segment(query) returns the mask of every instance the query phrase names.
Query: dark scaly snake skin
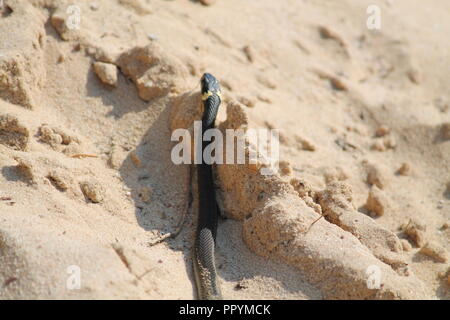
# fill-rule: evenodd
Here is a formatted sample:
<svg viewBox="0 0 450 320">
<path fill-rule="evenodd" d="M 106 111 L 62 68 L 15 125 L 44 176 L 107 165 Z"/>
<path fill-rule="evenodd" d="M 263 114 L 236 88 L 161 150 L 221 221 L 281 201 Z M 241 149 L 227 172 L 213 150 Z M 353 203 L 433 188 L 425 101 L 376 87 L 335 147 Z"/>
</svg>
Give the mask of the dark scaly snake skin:
<svg viewBox="0 0 450 320">
<path fill-rule="evenodd" d="M 217 280 L 214 251 L 218 220 L 218 211 L 214 188 L 212 166 L 205 163 L 202 157 L 202 163 L 197 165 L 199 200 L 199 208 L 197 232 L 193 252 L 193 268 L 196 281 L 198 298 L 204 300 L 215 300 L 222 299 L 221 291 Z M 201 82 L 202 98 L 204 107 L 204 111 L 202 121 L 202 138 L 204 132 L 209 129 L 214 127 L 216 115 L 221 102 L 219 82 L 211 74 L 205 73 L 202 77 Z M 202 141 L 202 152 L 207 145 L 211 143 L 210 141 Z"/>
</svg>

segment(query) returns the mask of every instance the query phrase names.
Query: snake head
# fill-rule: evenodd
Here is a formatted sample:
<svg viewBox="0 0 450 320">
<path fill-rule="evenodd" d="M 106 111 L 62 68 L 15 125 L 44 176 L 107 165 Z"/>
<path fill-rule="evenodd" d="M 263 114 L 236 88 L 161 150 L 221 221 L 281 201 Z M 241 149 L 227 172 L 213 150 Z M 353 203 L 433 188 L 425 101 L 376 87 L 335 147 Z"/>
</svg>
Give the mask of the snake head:
<svg viewBox="0 0 450 320">
<path fill-rule="evenodd" d="M 201 79 L 201 84 L 202 100 L 205 100 L 212 95 L 215 94 L 220 96 L 221 92 L 219 81 L 212 75 L 209 73 L 204 73 Z"/>
</svg>

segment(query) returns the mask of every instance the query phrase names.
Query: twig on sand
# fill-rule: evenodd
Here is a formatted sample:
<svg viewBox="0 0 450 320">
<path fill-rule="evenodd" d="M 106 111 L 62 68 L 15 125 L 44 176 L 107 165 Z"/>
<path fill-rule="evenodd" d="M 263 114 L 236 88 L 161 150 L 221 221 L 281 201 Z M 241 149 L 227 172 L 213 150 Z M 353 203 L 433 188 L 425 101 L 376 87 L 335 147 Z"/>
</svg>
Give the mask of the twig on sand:
<svg viewBox="0 0 450 320">
<path fill-rule="evenodd" d="M 98 156 L 94 154 L 76 154 L 69 156 L 72 158 L 85 158 L 89 157 L 93 158 L 97 158 Z"/>
<path fill-rule="evenodd" d="M 315 223 L 319 221 L 320 219 L 324 217 L 322 214 L 321 216 L 312 222 L 311 225 L 310 225 L 305 233 L 308 233 L 309 231 Z"/>
</svg>

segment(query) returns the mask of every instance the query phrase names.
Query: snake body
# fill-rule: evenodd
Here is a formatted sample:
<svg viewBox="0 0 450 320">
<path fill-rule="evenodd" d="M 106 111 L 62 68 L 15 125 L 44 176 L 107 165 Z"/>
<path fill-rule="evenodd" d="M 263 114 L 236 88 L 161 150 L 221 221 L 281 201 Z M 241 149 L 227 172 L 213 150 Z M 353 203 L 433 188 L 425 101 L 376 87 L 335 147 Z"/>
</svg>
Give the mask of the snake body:
<svg viewBox="0 0 450 320">
<path fill-rule="evenodd" d="M 221 291 L 217 279 L 214 254 L 218 220 L 218 209 L 215 194 L 212 166 L 204 162 L 203 151 L 207 145 L 212 142 L 202 140 L 202 161 L 197 166 L 198 189 L 199 195 L 199 207 L 197 232 L 193 252 L 193 266 L 197 289 L 198 298 L 204 300 L 215 300 L 222 299 Z M 221 101 L 220 94 L 220 85 L 216 78 L 209 73 L 205 73 L 201 79 L 201 90 L 204 109 L 202 120 L 202 138 L 204 132 L 209 129 L 214 127 L 216 118 Z"/>
</svg>

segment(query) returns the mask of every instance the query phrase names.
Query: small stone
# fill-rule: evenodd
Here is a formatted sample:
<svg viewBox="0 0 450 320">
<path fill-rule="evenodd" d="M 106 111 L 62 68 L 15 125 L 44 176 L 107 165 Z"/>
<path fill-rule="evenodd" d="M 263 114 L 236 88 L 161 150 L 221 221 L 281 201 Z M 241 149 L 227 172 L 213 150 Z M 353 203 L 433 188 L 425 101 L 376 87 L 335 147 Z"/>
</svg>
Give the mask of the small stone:
<svg viewBox="0 0 450 320">
<path fill-rule="evenodd" d="M 411 172 L 411 166 L 410 164 L 405 162 L 406 163 L 403 163 L 397 171 L 398 174 L 405 176 L 409 175 Z"/>
<path fill-rule="evenodd" d="M 378 188 L 383 189 L 387 184 L 388 179 L 380 167 L 371 164 L 367 164 L 367 176 L 366 180 L 369 185 L 376 185 Z"/>
<path fill-rule="evenodd" d="M 200 1 L 203 5 L 208 6 L 213 4 L 217 1 L 215 0 L 200 0 Z"/>
<path fill-rule="evenodd" d="M 139 194 L 140 199 L 145 203 L 146 203 L 150 202 L 152 193 L 152 189 L 150 187 L 146 186 L 145 186 L 140 189 Z"/>
<path fill-rule="evenodd" d="M 386 125 L 381 125 L 376 131 L 375 133 L 376 137 L 382 137 L 388 134 L 389 134 L 390 130 Z"/>
<path fill-rule="evenodd" d="M 33 171 L 33 164 L 31 160 L 27 158 L 19 156 L 15 156 L 14 159 L 18 162 L 17 169 L 22 173 L 25 178 L 31 182 L 35 182 L 35 179 Z"/>
<path fill-rule="evenodd" d="M 64 191 L 68 190 L 70 182 L 71 182 L 71 177 L 64 172 L 59 170 L 54 169 L 47 176 L 47 177 L 54 187 L 60 191 Z"/>
<path fill-rule="evenodd" d="M 141 165 L 141 161 L 136 152 L 135 151 L 131 151 L 133 152 L 130 152 L 130 158 L 136 167 L 140 167 Z"/>
<path fill-rule="evenodd" d="M 9 114 L 2 114 L 0 117 L 0 143 L 15 150 L 25 151 L 28 149 L 29 139 L 30 134 L 28 129 L 18 121 L 20 120 L 17 117 Z"/>
<path fill-rule="evenodd" d="M 111 168 L 115 169 L 119 169 L 126 157 L 126 152 L 120 146 L 116 145 L 114 145 L 111 149 L 108 163 Z"/>
<path fill-rule="evenodd" d="M 280 161 L 279 163 L 279 167 L 282 175 L 286 176 L 287 175 L 291 175 L 293 171 L 291 166 L 290 166 L 289 162 L 285 161 Z"/>
<path fill-rule="evenodd" d="M 335 77 L 331 77 L 329 80 L 331 85 L 333 89 L 341 91 L 348 91 L 348 87 L 344 81 L 345 80 Z"/>
<path fill-rule="evenodd" d="M 411 251 L 412 249 L 412 247 L 410 243 L 405 239 L 401 239 L 400 241 L 402 245 L 403 250 L 407 252 Z"/>
<path fill-rule="evenodd" d="M 93 64 L 94 70 L 95 72 L 101 81 L 106 84 L 113 86 L 117 86 L 118 76 L 117 67 L 113 64 L 101 62 L 96 62 Z"/>
<path fill-rule="evenodd" d="M 311 187 L 307 181 L 303 179 L 295 178 L 290 179 L 290 183 L 294 189 L 298 194 L 300 198 L 310 197 L 313 195 L 313 191 Z"/>
<path fill-rule="evenodd" d="M 94 11 L 98 10 L 99 8 L 99 4 L 95 2 L 94 2 L 90 4 L 90 9 Z"/>
<path fill-rule="evenodd" d="M 259 171 L 262 167 L 262 164 L 260 162 L 256 161 L 257 162 L 248 163 L 248 165 L 247 165 L 250 170 L 255 172 Z"/>
<path fill-rule="evenodd" d="M 416 221 L 411 221 L 404 227 L 404 232 L 417 247 L 422 247 L 425 243 L 425 234 L 426 226 Z"/>
<path fill-rule="evenodd" d="M 252 63 L 254 60 L 254 56 L 253 49 L 251 47 L 247 45 L 248 46 L 244 46 L 242 50 L 246 56 L 248 60 L 248 61 Z"/>
<path fill-rule="evenodd" d="M 65 57 L 63 54 L 60 54 L 58 57 L 58 58 L 57 62 L 60 63 L 64 62 L 66 58 Z"/>
<path fill-rule="evenodd" d="M 395 149 L 397 145 L 396 140 L 394 137 L 386 137 L 383 141 L 384 146 L 389 149 Z"/>
<path fill-rule="evenodd" d="M 147 34 L 148 39 L 152 41 L 157 41 L 159 38 L 157 35 L 153 34 Z"/>
<path fill-rule="evenodd" d="M 387 208 L 388 200 L 386 196 L 383 191 L 376 186 L 374 185 L 369 192 L 369 194 L 366 203 L 366 209 L 372 213 L 376 216 L 383 216 Z"/>
<path fill-rule="evenodd" d="M 84 181 L 80 183 L 80 186 L 81 190 L 87 199 L 94 203 L 99 203 L 103 201 L 104 197 L 105 191 L 99 182 L 92 180 L 88 181 Z"/>
<path fill-rule="evenodd" d="M 305 138 L 304 138 L 297 135 L 296 134 L 295 139 L 300 146 L 301 150 L 309 151 L 314 152 L 312 151 L 316 151 L 316 146 L 310 141 Z"/>
<path fill-rule="evenodd" d="M 407 71 L 407 75 L 411 82 L 413 82 L 415 84 L 419 84 L 420 82 L 420 75 L 418 71 L 414 69 Z"/>
<path fill-rule="evenodd" d="M 449 259 L 448 255 L 445 249 L 437 243 L 435 242 L 428 242 L 421 248 L 420 253 L 424 254 L 432 258 L 437 261 L 442 263 L 446 263 Z"/>
<path fill-rule="evenodd" d="M 450 140 L 450 122 L 449 122 L 442 124 L 441 129 L 441 135 L 442 139 L 446 140 Z"/>
</svg>

